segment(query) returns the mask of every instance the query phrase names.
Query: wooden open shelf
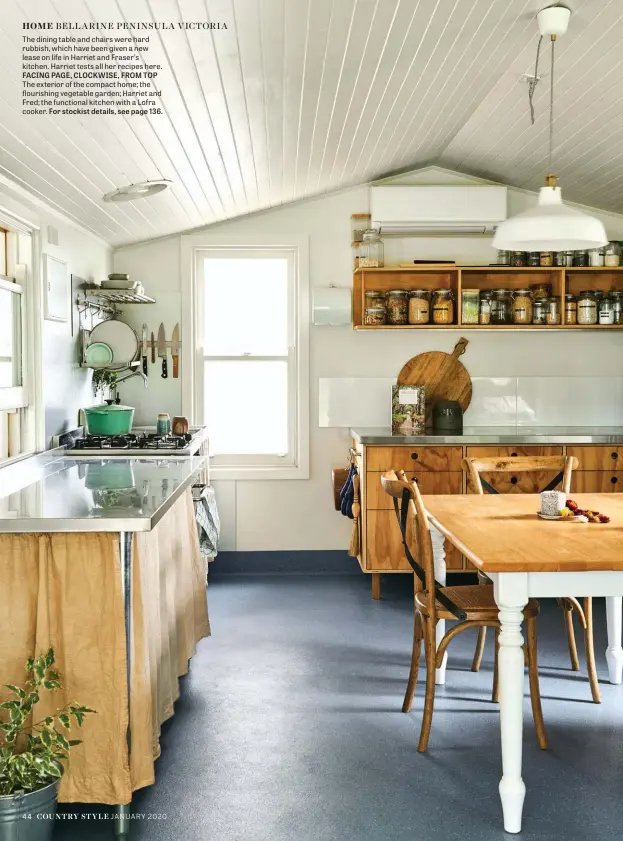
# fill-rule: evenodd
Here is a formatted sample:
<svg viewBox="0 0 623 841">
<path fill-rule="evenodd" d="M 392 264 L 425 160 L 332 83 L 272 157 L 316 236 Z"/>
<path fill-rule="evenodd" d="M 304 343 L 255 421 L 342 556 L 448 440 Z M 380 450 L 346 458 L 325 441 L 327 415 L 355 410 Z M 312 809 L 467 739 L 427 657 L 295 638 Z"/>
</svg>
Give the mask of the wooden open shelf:
<svg viewBox="0 0 623 841">
<path fill-rule="evenodd" d="M 427 266 L 368 268 L 356 269 L 353 276 L 353 325 L 355 330 L 441 330 L 453 329 L 502 330 L 555 330 L 568 329 L 597 330 L 623 330 L 623 325 L 568 325 L 564 323 L 564 306 L 562 306 L 562 323 L 558 325 L 497 325 L 463 324 L 461 318 L 462 288 L 485 290 L 500 288 L 521 289 L 540 282 L 552 284 L 552 294 L 562 299 L 564 295 L 570 293 L 576 296 L 583 290 L 589 289 L 602 291 L 623 290 L 623 267 L 550 267 L 465 266 L 437 265 Z M 365 292 L 372 290 L 387 291 L 391 289 L 402 289 L 409 290 L 418 288 L 430 290 L 441 288 L 453 289 L 455 299 L 455 320 L 453 324 L 393 325 L 364 325 Z"/>
</svg>

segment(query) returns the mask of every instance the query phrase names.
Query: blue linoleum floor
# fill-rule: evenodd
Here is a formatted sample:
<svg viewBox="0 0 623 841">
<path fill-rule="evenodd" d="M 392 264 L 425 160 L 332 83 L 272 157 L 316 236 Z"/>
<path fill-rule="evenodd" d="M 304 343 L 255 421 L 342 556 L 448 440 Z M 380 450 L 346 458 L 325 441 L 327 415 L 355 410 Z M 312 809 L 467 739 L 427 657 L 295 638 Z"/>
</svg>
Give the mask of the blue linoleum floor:
<svg viewBox="0 0 623 841">
<path fill-rule="evenodd" d="M 439 690 L 428 755 L 416 752 L 423 695 L 419 691 L 411 714 L 400 713 L 409 663 L 412 629 L 410 584 L 406 576 L 387 577 L 381 602 L 371 601 L 369 579 L 359 576 L 274 576 L 222 576 L 209 586 L 209 601 L 213 638 L 202 642 L 183 685 L 176 716 L 164 726 L 156 785 L 135 795 L 132 812 L 166 815 L 162 820 L 134 820 L 131 838 L 141 841 L 474 841 L 506 839 L 497 789 L 500 773 L 498 706 L 490 704 L 492 633 L 480 674 L 470 672 L 475 637 L 469 631 L 452 642 L 446 686 Z M 543 602 L 539 628 L 541 691 L 551 750 L 539 752 L 534 738 L 526 680 L 524 756 L 524 777 L 527 787 L 522 841 L 613 839 L 620 835 L 623 818 L 623 687 L 607 683 L 604 601 L 596 600 L 596 654 L 604 703 L 593 705 L 585 672 L 570 672 L 561 615 L 555 603 Z M 53 841 L 111 838 L 111 822 L 84 819 L 59 819 Z M 80 813 L 80 809 L 64 806 L 61 814 Z"/>
</svg>

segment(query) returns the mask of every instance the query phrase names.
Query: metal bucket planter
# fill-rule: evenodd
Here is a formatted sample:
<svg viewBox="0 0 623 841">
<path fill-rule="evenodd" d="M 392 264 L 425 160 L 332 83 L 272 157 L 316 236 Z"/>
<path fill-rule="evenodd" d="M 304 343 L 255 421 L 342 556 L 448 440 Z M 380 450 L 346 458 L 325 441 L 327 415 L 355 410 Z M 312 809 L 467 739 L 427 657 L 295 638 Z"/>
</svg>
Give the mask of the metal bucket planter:
<svg viewBox="0 0 623 841">
<path fill-rule="evenodd" d="M 6 796 L 0 796 L 0 841 L 51 841 L 54 829 L 59 780 L 37 791 L 26 793 L 18 793 Z"/>
</svg>

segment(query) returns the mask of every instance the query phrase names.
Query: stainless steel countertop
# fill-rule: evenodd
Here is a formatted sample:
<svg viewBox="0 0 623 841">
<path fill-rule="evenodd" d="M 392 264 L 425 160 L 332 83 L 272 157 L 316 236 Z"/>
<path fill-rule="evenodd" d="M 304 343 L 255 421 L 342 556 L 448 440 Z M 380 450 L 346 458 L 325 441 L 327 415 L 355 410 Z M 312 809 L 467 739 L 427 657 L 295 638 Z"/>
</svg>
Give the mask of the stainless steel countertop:
<svg viewBox="0 0 623 841">
<path fill-rule="evenodd" d="M 623 427 L 547 427 L 499 426 L 469 427 L 465 426 L 462 434 L 426 432 L 420 436 L 392 434 L 390 427 L 366 428 L 351 428 L 350 432 L 354 438 L 364 445 L 398 445 L 437 444 L 441 445 L 498 444 L 623 444 Z"/>
<path fill-rule="evenodd" d="M 197 474 L 207 463 L 207 456 L 191 457 L 139 457 L 124 459 L 72 457 L 57 449 L 25 460 L 0 470 L 0 533 L 149 531 L 158 523 L 181 495 L 193 482 Z"/>
</svg>

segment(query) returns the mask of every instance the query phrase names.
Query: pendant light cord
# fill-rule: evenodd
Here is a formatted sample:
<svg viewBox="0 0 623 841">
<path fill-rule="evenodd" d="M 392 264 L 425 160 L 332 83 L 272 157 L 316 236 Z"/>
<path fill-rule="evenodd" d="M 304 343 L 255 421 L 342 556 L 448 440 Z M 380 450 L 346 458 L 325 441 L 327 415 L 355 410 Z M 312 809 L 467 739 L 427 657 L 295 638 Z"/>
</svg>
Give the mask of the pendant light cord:
<svg viewBox="0 0 623 841">
<path fill-rule="evenodd" d="M 555 39 L 552 35 L 551 44 L 551 57 L 550 80 L 550 104 L 549 127 L 549 149 L 548 174 L 552 174 L 553 143 L 554 133 L 554 61 Z"/>
<path fill-rule="evenodd" d="M 531 123 L 534 124 L 535 120 L 534 104 L 533 100 L 536 87 L 539 80 L 538 77 L 538 68 L 541 45 L 544 36 L 541 35 L 538 43 L 536 57 L 534 73 L 533 77 L 529 80 L 528 95 L 531 119 Z"/>
</svg>

